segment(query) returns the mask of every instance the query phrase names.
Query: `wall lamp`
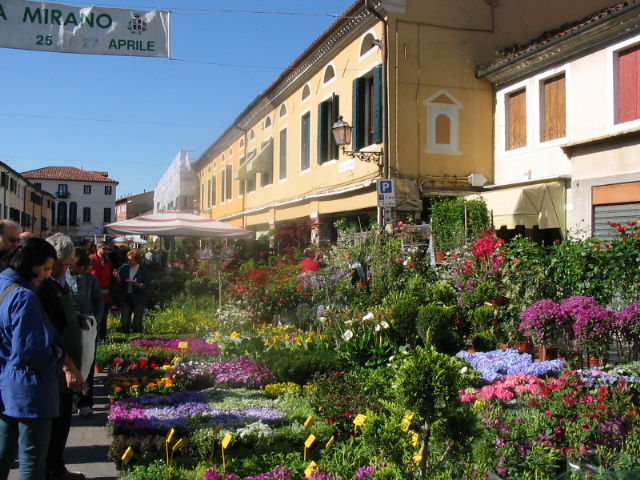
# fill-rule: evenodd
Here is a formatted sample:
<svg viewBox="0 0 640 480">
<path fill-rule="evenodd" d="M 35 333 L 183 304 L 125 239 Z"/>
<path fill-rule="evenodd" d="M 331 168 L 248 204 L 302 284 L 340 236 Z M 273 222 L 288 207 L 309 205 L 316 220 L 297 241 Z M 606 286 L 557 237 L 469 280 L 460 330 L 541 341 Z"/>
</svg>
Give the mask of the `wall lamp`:
<svg viewBox="0 0 640 480">
<path fill-rule="evenodd" d="M 351 143 L 353 127 L 343 120 L 343 116 L 339 116 L 337 121 L 333 125 L 331 129 L 336 144 L 340 147 L 343 152 L 353 158 L 356 158 L 363 161 L 376 163 L 380 167 L 382 167 L 383 157 L 383 152 L 374 152 L 348 151 L 345 147 Z"/>
</svg>

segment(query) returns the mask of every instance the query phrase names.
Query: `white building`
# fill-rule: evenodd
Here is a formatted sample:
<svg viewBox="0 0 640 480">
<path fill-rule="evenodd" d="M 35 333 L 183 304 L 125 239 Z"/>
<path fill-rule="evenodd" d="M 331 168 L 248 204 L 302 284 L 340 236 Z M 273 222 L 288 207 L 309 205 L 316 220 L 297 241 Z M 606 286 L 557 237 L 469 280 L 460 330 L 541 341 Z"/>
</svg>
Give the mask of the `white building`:
<svg viewBox="0 0 640 480">
<path fill-rule="evenodd" d="M 156 185 L 154 192 L 154 212 L 171 211 L 177 210 L 190 212 L 195 209 L 194 202 L 196 198 L 196 189 L 197 185 L 196 172 L 192 169 L 188 151 L 183 150 L 179 152 Z"/>
<path fill-rule="evenodd" d="M 28 179 L 37 187 L 54 195 L 55 201 L 52 209 L 53 223 L 51 230 L 55 232 L 61 232 L 74 238 L 83 237 L 92 237 L 97 234 L 102 234 L 102 227 L 115 219 L 114 213 L 117 181 L 108 177 L 108 172 L 101 172 L 89 171 L 74 167 L 47 167 L 39 169 L 23 172 L 22 176 Z"/>
</svg>

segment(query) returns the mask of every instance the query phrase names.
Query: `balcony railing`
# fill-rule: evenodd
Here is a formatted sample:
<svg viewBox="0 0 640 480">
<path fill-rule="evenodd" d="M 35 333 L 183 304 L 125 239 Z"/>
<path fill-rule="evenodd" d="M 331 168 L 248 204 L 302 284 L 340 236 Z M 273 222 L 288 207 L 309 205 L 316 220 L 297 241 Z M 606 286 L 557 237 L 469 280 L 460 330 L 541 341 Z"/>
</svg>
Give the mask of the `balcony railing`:
<svg viewBox="0 0 640 480">
<path fill-rule="evenodd" d="M 56 194 L 57 198 L 68 198 L 69 196 L 69 195 L 68 191 L 57 191 Z"/>
</svg>

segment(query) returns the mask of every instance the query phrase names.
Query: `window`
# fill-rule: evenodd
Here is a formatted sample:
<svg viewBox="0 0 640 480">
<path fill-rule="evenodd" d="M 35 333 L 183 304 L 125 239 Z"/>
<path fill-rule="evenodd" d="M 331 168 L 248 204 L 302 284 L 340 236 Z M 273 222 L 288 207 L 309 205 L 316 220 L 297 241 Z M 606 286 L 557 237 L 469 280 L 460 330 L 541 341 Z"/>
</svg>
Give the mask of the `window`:
<svg viewBox="0 0 640 480">
<path fill-rule="evenodd" d="M 242 151 L 245 147 L 245 142 L 244 138 L 241 138 L 239 144 L 240 151 L 241 149 Z M 223 157 L 224 159 L 224 155 L 223 153 Z"/>
<path fill-rule="evenodd" d="M 448 92 L 444 88 L 427 99 L 423 103 L 427 108 L 427 143 L 428 147 L 425 151 L 430 153 L 453 154 L 457 155 L 462 153 L 459 150 L 459 112 L 464 106 Z"/>
<path fill-rule="evenodd" d="M 279 115 L 280 119 L 281 118 L 285 117 L 287 113 L 287 109 L 285 104 L 282 104 L 280 108 Z"/>
<path fill-rule="evenodd" d="M 311 126 L 310 124 L 311 120 L 310 113 L 308 112 L 302 116 L 301 121 L 301 164 L 300 166 L 301 170 L 306 170 L 310 168 L 310 157 L 311 147 L 310 143 L 311 137 Z"/>
<path fill-rule="evenodd" d="M 264 129 L 267 129 L 271 127 L 272 125 L 272 121 L 270 117 L 266 117 L 266 118 L 264 122 Z"/>
<path fill-rule="evenodd" d="M 564 74 L 544 80 L 542 84 L 543 109 L 542 118 L 543 123 L 542 130 L 542 140 L 543 142 L 565 137 L 566 135 L 566 86 L 565 75 Z"/>
<path fill-rule="evenodd" d="M 67 198 L 68 196 L 68 185 L 66 184 L 60 184 L 58 185 L 57 196 L 59 198 Z"/>
<path fill-rule="evenodd" d="M 303 102 L 309 98 L 311 94 L 311 91 L 309 86 L 308 84 L 304 86 L 301 93 L 301 102 Z"/>
<path fill-rule="evenodd" d="M 281 180 L 287 178 L 287 129 L 280 130 L 279 147 L 279 179 Z"/>
<path fill-rule="evenodd" d="M 327 161 L 338 158 L 339 148 L 334 139 L 331 129 L 338 117 L 338 96 L 334 95 L 332 98 L 323 102 L 318 105 L 318 142 L 317 162 L 321 164 Z"/>
<path fill-rule="evenodd" d="M 250 132 L 249 136 L 249 140 L 253 140 L 255 137 L 255 133 L 253 128 Z"/>
<path fill-rule="evenodd" d="M 527 135 L 526 128 L 526 90 L 524 89 L 507 94 L 505 98 L 506 128 L 505 136 L 506 140 L 505 150 L 512 150 L 526 146 L 526 139 Z"/>
<path fill-rule="evenodd" d="M 226 199 L 230 201 L 231 199 L 232 201 L 232 166 L 228 165 L 225 170 L 226 170 Z"/>
<path fill-rule="evenodd" d="M 618 56 L 618 109 L 616 123 L 622 123 L 634 120 L 640 118 L 640 76 L 638 73 L 640 66 L 639 56 L 640 54 L 640 44 L 629 49 L 620 52 Z"/>
<path fill-rule="evenodd" d="M 18 185 L 18 183 L 16 179 L 10 177 L 9 180 L 9 190 L 14 193 L 17 193 Z"/>
<path fill-rule="evenodd" d="M 211 206 L 216 206 L 216 202 L 217 194 L 216 189 L 217 191 L 217 176 L 214 175 L 212 178 L 212 181 L 210 193 L 210 200 Z"/>
<path fill-rule="evenodd" d="M 204 183 L 202 186 L 202 193 L 201 197 L 203 200 L 207 198 L 206 206 L 209 208 L 211 207 L 211 198 L 210 193 L 212 190 L 212 179 L 208 179 L 207 186 L 209 195 L 206 197 L 205 196 Z"/>
<path fill-rule="evenodd" d="M 91 194 L 91 190 L 92 186 L 90 185 L 84 185 L 84 194 Z"/>
<path fill-rule="evenodd" d="M 112 213 L 112 209 L 108 207 L 106 207 L 105 209 L 104 207 L 103 218 L 103 222 L 106 223 L 110 223 L 111 221 Z"/>
<path fill-rule="evenodd" d="M 57 225 L 60 226 L 66 226 L 67 224 L 67 206 L 66 202 L 59 202 L 57 206 Z"/>
<path fill-rule="evenodd" d="M 112 195 L 112 186 L 105 186 L 105 195 Z"/>
<path fill-rule="evenodd" d="M 373 34 L 372 33 L 368 33 L 363 37 L 362 42 L 360 48 L 360 57 L 362 57 L 366 54 L 373 49 L 375 39 Z"/>
<path fill-rule="evenodd" d="M 323 78 L 323 84 L 325 85 L 335 78 L 335 71 L 334 66 L 330 65 L 326 67 Z"/>
<path fill-rule="evenodd" d="M 69 226 L 78 226 L 78 214 L 77 203 L 75 202 L 70 202 L 69 207 Z"/>
<path fill-rule="evenodd" d="M 89 207 L 83 207 L 83 216 L 82 221 L 85 223 L 90 223 L 91 221 L 91 208 Z"/>
<path fill-rule="evenodd" d="M 379 65 L 372 70 L 371 75 L 355 79 L 353 83 L 353 116 L 352 120 L 353 132 L 352 142 L 354 150 L 359 150 L 369 145 L 382 142 L 382 67 Z"/>
<path fill-rule="evenodd" d="M 1 172 L 0 175 L 0 187 L 6 188 L 7 186 L 7 182 L 8 174 L 5 172 Z"/>
</svg>

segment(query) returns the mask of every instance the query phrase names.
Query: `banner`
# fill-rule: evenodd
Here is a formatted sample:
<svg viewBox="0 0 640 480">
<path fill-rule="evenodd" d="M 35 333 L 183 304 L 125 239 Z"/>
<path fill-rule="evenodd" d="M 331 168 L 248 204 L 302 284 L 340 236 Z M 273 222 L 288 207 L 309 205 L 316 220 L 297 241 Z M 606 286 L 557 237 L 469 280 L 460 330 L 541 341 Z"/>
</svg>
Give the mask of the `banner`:
<svg viewBox="0 0 640 480">
<path fill-rule="evenodd" d="M 116 8 L 86 7 L 76 7 L 53 3 L 47 3 L 19 0 L 0 0 L 0 47 L 20 49 L 68 53 L 157 57 L 170 57 L 169 34 L 169 11 L 142 11 Z"/>
</svg>

